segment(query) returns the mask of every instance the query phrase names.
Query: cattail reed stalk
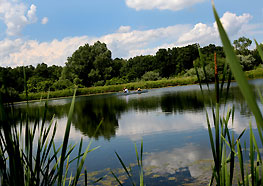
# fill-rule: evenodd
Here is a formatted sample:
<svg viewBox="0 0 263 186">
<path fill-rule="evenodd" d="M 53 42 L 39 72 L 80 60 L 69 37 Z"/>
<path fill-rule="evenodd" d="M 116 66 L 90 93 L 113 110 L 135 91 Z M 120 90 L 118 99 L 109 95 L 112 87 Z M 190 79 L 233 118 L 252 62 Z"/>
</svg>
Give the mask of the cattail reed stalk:
<svg viewBox="0 0 263 186">
<path fill-rule="evenodd" d="M 218 74 L 217 65 L 216 52 L 214 52 L 214 58 L 215 72 L 215 84 L 216 98 L 216 103 L 219 103 L 219 83 Z"/>
</svg>

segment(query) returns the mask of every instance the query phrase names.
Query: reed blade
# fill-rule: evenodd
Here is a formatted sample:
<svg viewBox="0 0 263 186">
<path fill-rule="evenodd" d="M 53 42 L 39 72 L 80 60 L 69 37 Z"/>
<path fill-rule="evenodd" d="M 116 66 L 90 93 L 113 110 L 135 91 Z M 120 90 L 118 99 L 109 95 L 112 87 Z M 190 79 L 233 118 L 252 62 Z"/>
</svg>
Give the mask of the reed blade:
<svg viewBox="0 0 263 186">
<path fill-rule="evenodd" d="M 74 178 L 73 185 L 77 185 L 80 174 L 84 164 L 84 162 L 86 158 L 88 153 L 100 147 L 96 147 L 90 150 L 90 147 L 92 143 L 92 139 L 91 139 L 85 151 L 79 164 L 77 170 L 76 174 Z M 101 120 L 101 121 L 97 127 L 94 133 L 94 135 L 95 137 L 100 127 L 103 122 L 103 120 Z"/>
<path fill-rule="evenodd" d="M 128 170 L 121 158 L 118 154 L 119 153 L 115 152 L 116 155 L 123 168 L 128 176 L 128 177 L 130 180 L 132 185 L 135 186 L 135 184 L 133 180 L 131 175 Z"/>
<path fill-rule="evenodd" d="M 116 175 L 112 172 L 114 171 L 111 171 L 111 172 L 115 179 L 119 184 L 120 186 L 124 186 L 123 185 Z"/>
<path fill-rule="evenodd" d="M 255 116 L 258 128 L 262 129 L 263 125 L 263 118 L 258 106 L 255 98 L 251 88 L 246 78 L 239 61 L 236 56 L 232 46 L 228 37 L 223 27 L 219 17 L 215 8 L 214 3 L 213 5 L 213 9 L 214 15 L 217 25 L 221 40 L 223 45 L 224 51 L 226 55 L 226 59 L 230 66 L 232 72 L 236 80 L 243 95 L 246 100 L 249 107 Z"/>
<path fill-rule="evenodd" d="M 257 48 L 258 51 L 262 61 L 263 61 L 263 50 L 262 49 L 256 40 L 254 40 L 256 44 Z"/>
<path fill-rule="evenodd" d="M 58 185 L 60 186 L 62 182 L 63 169 L 64 165 L 65 157 L 68 144 L 69 137 L 71 125 L 71 122 L 73 114 L 75 101 L 76 90 L 75 88 L 74 93 L 71 104 L 69 112 L 68 117 L 66 128 L 64 136 L 62 148 L 61 157 L 59 170 Z"/>
</svg>

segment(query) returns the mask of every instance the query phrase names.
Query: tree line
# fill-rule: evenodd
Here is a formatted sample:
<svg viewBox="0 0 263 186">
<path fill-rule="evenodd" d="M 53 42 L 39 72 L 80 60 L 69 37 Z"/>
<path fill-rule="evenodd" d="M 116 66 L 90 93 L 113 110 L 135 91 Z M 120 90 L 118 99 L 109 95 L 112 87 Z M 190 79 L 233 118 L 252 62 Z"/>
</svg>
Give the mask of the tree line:
<svg viewBox="0 0 263 186">
<path fill-rule="evenodd" d="M 142 55 L 127 59 L 118 58 L 112 59 L 111 51 L 107 47 L 105 43 L 98 41 L 92 45 L 86 44 L 78 48 L 67 60 L 64 67 L 54 65 L 50 66 L 44 63 L 40 63 L 35 67 L 31 65 L 23 67 L 19 66 L 14 68 L 8 67 L 0 67 L 0 91 L 5 99 L 18 97 L 19 94 L 24 92 L 26 86 L 28 92 L 41 92 L 51 90 L 61 90 L 71 88 L 75 85 L 79 87 L 85 87 L 109 85 L 121 84 L 129 82 L 155 80 L 180 76 L 192 76 L 196 75 L 195 67 L 197 68 L 200 75 L 204 76 L 202 71 L 203 69 L 199 57 L 198 44 L 194 44 L 182 47 L 176 47 L 165 49 L 159 49 L 155 55 Z M 249 50 L 249 46 L 253 43 L 250 39 L 242 37 L 232 43 L 239 58 L 244 70 L 250 70 L 258 66 L 261 62 L 260 57 L 257 50 Z M 211 44 L 200 49 L 204 58 L 206 71 L 208 72 L 208 77 L 213 81 L 214 73 L 214 54 L 216 51 L 217 57 L 219 71 L 224 68 L 225 60 L 225 56 L 222 47 Z M 24 79 L 24 71 L 25 69 L 26 85 Z"/>
</svg>

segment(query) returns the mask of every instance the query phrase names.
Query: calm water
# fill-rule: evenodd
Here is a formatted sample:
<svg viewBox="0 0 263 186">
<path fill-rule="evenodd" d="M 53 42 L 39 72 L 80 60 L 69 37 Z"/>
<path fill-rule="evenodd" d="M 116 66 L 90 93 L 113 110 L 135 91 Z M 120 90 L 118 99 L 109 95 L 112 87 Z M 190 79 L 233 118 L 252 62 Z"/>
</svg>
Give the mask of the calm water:
<svg viewBox="0 0 263 186">
<path fill-rule="evenodd" d="M 95 139 L 92 144 L 92 147 L 100 146 L 100 148 L 88 154 L 85 165 L 89 173 L 89 180 L 95 180 L 101 176 L 108 175 L 97 185 L 116 185 L 117 183 L 110 174 L 108 170 L 114 170 L 124 182 L 124 185 L 130 185 L 129 182 L 123 175 L 125 175 L 115 154 L 115 150 L 120 155 L 126 165 L 130 165 L 134 169 L 135 179 L 137 174 L 135 165 L 136 161 L 134 142 L 139 148 L 141 139 L 143 139 L 144 147 L 144 153 L 145 181 L 147 185 L 181 185 L 184 183 L 193 183 L 193 185 L 202 185 L 208 182 L 210 177 L 211 159 L 212 159 L 205 115 L 205 109 L 207 109 L 211 117 L 211 109 L 209 106 L 209 97 L 214 95 L 205 90 L 205 100 L 203 98 L 198 85 L 194 85 L 149 90 L 149 92 L 142 94 L 121 96 L 116 94 L 78 97 L 76 100 L 69 143 L 74 144 L 79 142 L 82 137 L 84 141 L 84 147 L 86 147 L 91 138 Z M 226 112 L 228 108 L 234 104 L 236 109 L 233 131 L 238 135 L 243 129 L 248 127 L 248 122 L 251 118 L 251 114 L 246 104 L 237 88 L 233 82 L 227 103 L 222 100 L 221 107 L 221 113 Z M 71 99 L 49 100 L 49 109 L 47 114 L 49 121 L 54 113 L 58 124 L 58 129 L 56 139 L 57 146 L 63 139 L 67 116 L 71 101 Z M 44 109 L 43 105 L 39 103 L 32 103 L 30 106 L 30 117 L 36 114 L 37 108 Z M 258 87 L 263 90 L 263 79 L 250 81 L 253 88 Z M 100 128 L 98 133 L 94 136 L 95 129 L 103 117 L 104 122 Z M 18 111 L 24 112 L 25 104 L 15 106 Z M 249 135 L 245 134 L 244 139 Z M 213 84 L 209 87 L 213 89 Z"/>
</svg>

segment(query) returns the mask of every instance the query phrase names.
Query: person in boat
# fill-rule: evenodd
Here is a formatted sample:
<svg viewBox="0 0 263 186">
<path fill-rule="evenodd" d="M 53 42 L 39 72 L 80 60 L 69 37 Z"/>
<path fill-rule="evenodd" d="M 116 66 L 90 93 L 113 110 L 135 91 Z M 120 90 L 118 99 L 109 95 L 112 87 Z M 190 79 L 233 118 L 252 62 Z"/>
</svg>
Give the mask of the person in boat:
<svg viewBox="0 0 263 186">
<path fill-rule="evenodd" d="M 137 91 L 138 92 L 142 91 L 142 89 L 140 88 L 138 88 Z"/>
<path fill-rule="evenodd" d="M 123 91 L 124 93 L 128 93 L 129 92 L 127 88 L 124 88 Z"/>
</svg>

